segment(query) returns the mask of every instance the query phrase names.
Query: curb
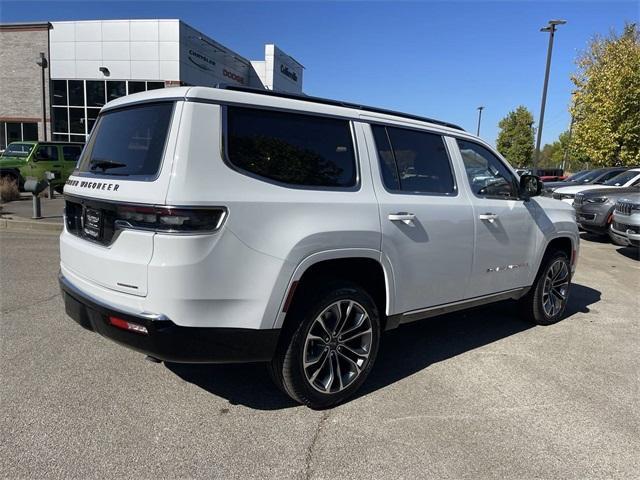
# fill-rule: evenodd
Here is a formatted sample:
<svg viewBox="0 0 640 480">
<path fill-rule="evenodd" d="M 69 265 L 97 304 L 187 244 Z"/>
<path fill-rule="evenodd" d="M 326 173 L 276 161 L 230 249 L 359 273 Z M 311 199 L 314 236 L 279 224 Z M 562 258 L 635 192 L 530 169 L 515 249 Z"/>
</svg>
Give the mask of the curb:
<svg viewBox="0 0 640 480">
<path fill-rule="evenodd" d="M 20 220 L 9 218 L 0 217 L 0 230 L 6 229 L 9 230 L 27 230 L 44 231 L 60 233 L 63 229 L 63 224 L 39 222 L 35 220 L 22 219 Z"/>
</svg>

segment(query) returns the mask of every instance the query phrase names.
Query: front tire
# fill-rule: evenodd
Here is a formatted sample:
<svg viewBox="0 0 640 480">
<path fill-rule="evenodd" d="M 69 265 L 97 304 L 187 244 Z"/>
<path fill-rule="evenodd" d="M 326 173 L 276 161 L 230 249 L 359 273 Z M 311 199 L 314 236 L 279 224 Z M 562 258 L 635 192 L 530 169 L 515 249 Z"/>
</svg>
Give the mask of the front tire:
<svg viewBox="0 0 640 480">
<path fill-rule="evenodd" d="M 325 408 L 338 404 L 351 396 L 362 384 L 369 374 L 377 355 L 380 335 L 380 321 L 376 304 L 368 293 L 358 285 L 348 282 L 335 282 L 322 287 L 312 287 L 295 302 L 288 320 L 296 326 L 287 332 L 286 328 L 281 345 L 269 368 L 276 383 L 294 400 L 315 409 Z"/>
<path fill-rule="evenodd" d="M 538 325 L 550 325 L 559 321 L 564 313 L 568 301 L 571 278 L 571 268 L 568 256 L 562 251 L 555 250 L 546 254 L 543 260 L 535 281 L 530 291 L 520 301 L 521 311 L 527 319 Z"/>
</svg>

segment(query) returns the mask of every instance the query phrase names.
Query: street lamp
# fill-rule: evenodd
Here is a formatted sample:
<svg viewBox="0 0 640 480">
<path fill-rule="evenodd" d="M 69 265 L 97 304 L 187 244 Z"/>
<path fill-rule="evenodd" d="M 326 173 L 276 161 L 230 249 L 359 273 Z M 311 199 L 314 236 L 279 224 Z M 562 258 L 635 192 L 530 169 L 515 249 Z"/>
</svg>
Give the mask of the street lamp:
<svg viewBox="0 0 640 480">
<path fill-rule="evenodd" d="M 557 20 L 549 20 L 548 25 L 540 29 L 540 31 L 549 33 L 549 39 L 547 55 L 545 76 L 543 90 L 541 105 L 541 109 L 538 127 L 536 147 L 533 166 L 533 170 L 534 174 L 537 173 L 537 169 L 540 153 L 541 139 L 543 127 L 544 116 L 548 83 L 549 76 L 554 36 L 557 26 L 568 23 L 564 20 L 555 19 Z"/>
<path fill-rule="evenodd" d="M 41 77 L 42 99 L 42 109 L 43 131 L 43 140 L 46 141 L 47 139 L 46 114 L 46 103 L 45 96 L 46 98 L 45 87 L 45 69 L 47 68 L 48 64 L 47 60 L 44 53 L 40 51 L 39 58 L 36 63 L 41 67 Z"/>
<path fill-rule="evenodd" d="M 477 132 L 477 136 L 481 135 L 480 134 L 480 129 L 482 110 L 486 107 L 482 106 L 478 106 L 480 107 L 477 107 L 478 113 Z"/>
</svg>

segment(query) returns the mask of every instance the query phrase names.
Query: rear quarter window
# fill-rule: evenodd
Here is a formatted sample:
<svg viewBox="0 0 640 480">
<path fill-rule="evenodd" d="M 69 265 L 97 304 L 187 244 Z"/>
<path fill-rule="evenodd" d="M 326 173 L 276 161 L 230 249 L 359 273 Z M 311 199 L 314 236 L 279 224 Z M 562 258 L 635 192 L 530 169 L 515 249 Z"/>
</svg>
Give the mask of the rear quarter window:
<svg viewBox="0 0 640 480">
<path fill-rule="evenodd" d="M 174 105 L 171 101 L 136 106 L 110 111 L 100 115 L 96 124 L 89 143 L 79 166 L 79 171 L 105 175 L 156 177 L 161 163 Z"/>
<path fill-rule="evenodd" d="M 352 135 L 349 121 L 340 119 L 294 113 L 238 107 L 227 107 L 227 157 L 232 166 L 256 176 L 294 186 L 332 188 L 353 188 L 357 182 L 357 173 Z"/>
</svg>

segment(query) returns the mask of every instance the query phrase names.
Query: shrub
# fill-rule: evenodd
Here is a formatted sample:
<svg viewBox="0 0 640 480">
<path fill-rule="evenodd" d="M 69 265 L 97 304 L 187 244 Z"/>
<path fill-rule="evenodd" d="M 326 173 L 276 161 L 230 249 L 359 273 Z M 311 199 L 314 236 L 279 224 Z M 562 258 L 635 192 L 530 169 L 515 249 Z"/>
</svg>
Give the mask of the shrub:
<svg viewBox="0 0 640 480">
<path fill-rule="evenodd" d="M 8 202 L 20 199 L 20 194 L 17 182 L 15 179 L 6 176 L 1 178 L 0 179 L 0 200 L 3 202 Z"/>
</svg>

